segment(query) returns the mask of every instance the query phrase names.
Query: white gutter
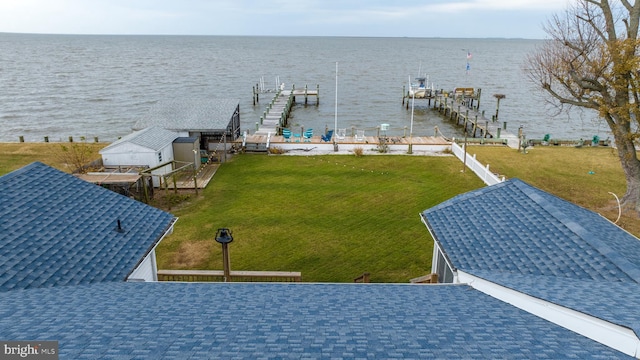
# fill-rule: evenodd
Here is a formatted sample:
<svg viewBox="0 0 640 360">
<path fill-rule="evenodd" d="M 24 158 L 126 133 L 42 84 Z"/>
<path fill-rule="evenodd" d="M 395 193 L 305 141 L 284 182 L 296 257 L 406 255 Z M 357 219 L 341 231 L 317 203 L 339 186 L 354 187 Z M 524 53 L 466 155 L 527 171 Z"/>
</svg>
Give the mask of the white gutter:
<svg viewBox="0 0 640 360">
<path fill-rule="evenodd" d="M 461 271 L 457 270 L 460 282 L 465 283 L 477 290 L 497 299 L 510 304 L 527 312 L 539 317 L 626 354 L 637 358 L 640 354 L 640 340 L 632 329 L 615 324 L 532 296 L 514 290 Z"/>
</svg>

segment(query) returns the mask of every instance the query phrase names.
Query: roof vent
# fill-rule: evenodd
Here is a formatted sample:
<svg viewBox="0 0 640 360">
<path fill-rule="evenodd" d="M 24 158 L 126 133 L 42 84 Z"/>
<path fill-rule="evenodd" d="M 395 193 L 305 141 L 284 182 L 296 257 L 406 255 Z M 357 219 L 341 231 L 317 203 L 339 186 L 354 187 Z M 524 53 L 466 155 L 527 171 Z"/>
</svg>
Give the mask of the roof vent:
<svg viewBox="0 0 640 360">
<path fill-rule="evenodd" d="M 117 219 L 117 224 L 116 231 L 119 233 L 124 233 L 124 229 L 122 227 L 120 219 Z"/>
</svg>

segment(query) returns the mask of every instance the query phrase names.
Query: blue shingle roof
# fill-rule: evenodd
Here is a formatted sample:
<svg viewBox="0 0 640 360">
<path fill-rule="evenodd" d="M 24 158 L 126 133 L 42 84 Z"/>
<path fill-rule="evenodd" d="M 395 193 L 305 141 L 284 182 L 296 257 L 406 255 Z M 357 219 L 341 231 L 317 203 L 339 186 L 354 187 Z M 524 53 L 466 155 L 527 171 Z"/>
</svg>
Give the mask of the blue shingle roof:
<svg viewBox="0 0 640 360">
<path fill-rule="evenodd" d="M 640 283 L 640 241 L 636 238 L 599 215 L 529 185 L 516 178 L 502 183 L 457 196 L 422 213 L 430 229 L 455 268 L 471 272 L 481 270 L 502 273 L 549 276 L 579 280 L 599 280 Z"/>
<path fill-rule="evenodd" d="M 640 337 L 640 314 L 637 310 L 640 306 L 640 284 L 625 282 L 607 282 L 538 276 L 505 274 L 497 274 L 485 271 L 474 271 L 473 275 L 546 301 L 566 307 L 633 330 Z"/>
<path fill-rule="evenodd" d="M 128 275 L 175 221 L 173 215 L 76 178 L 37 162 L 0 177 L 0 281 L 0 291 L 39 287 L 47 287 L 109 281 L 124 281 Z M 116 231 L 118 218 L 124 231 Z"/>
<path fill-rule="evenodd" d="M 269 358 L 411 358 L 415 359 L 436 358 L 624 358 L 623 354 L 543 320 L 463 285 L 427 286 L 404 285 L 306 284 L 199 284 L 174 283 L 105 283 L 61 288 L 18 290 L 0 293 L 0 339 L 47 339 L 59 341 L 61 358 Z"/>
</svg>

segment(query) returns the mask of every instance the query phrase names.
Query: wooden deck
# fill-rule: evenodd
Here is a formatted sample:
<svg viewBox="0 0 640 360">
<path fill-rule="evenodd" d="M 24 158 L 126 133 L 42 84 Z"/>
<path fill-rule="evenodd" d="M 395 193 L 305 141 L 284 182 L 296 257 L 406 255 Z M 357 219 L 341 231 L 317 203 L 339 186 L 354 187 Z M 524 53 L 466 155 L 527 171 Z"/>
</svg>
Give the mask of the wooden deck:
<svg viewBox="0 0 640 360">
<path fill-rule="evenodd" d="M 196 179 L 198 189 L 202 189 L 206 187 L 213 177 L 219 166 L 219 164 L 213 163 L 208 164 L 203 164 L 199 170 L 197 174 Z M 176 187 L 179 189 L 194 189 L 195 187 L 193 176 L 193 172 L 187 171 L 176 175 Z M 167 188 L 172 190 L 174 189 L 174 185 L 172 180 L 168 180 Z"/>
</svg>

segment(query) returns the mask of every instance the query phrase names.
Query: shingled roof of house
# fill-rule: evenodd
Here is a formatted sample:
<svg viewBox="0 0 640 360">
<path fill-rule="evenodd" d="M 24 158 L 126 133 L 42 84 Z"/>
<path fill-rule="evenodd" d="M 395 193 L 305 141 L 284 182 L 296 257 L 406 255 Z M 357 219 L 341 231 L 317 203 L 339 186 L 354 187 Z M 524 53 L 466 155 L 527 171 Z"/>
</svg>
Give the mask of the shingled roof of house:
<svg viewBox="0 0 640 360">
<path fill-rule="evenodd" d="M 185 283 L 124 282 L 126 276 L 176 219 L 172 215 L 110 192 L 39 163 L 35 163 L 0 178 L 0 202 L 8 205 L 0 211 L 0 338 L 14 340 L 35 339 L 58 340 L 60 358 L 428 358 L 624 358 L 625 354 L 538 317 L 476 289 L 473 285 L 345 284 Z M 464 264 L 466 269 L 508 285 L 511 280 L 520 291 L 532 286 L 542 296 L 564 299 L 567 295 L 556 282 L 548 287 L 519 281 L 514 275 L 502 280 L 497 277 L 514 272 L 486 271 L 480 266 Z M 606 317 L 616 318 L 622 314 L 587 301 L 581 305 Z M 622 285 L 638 285 L 626 278 L 610 291 L 634 291 Z M 597 289 L 599 297 L 608 294 L 605 285 Z M 124 231 L 118 231 L 116 219 L 121 219 Z"/>
<path fill-rule="evenodd" d="M 623 354 L 516 308 L 464 285 L 425 286 L 404 284 L 356 284 L 160 283 L 106 283 L 61 288 L 37 289 L 0 293 L 0 339 L 54 339 L 59 341 L 61 358 L 283 358 L 347 358 L 386 359 L 409 358 L 417 359 L 436 358 L 456 359 L 463 358 L 623 358 Z"/>
<path fill-rule="evenodd" d="M 176 220 L 173 215 L 92 184 L 43 164 L 37 162 L 0 177 L 0 279 L 0 291 L 112 281 L 124 281 L 137 265 L 157 243 Z"/>
<path fill-rule="evenodd" d="M 619 343 L 626 353 L 638 355 L 640 347 L 640 316 L 636 315 L 640 304 L 640 240 L 600 215 L 536 188 L 518 179 L 508 181 L 457 196 L 423 212 L 422 218 L 448 262 L 463 282 L 490 295 L 534 312 L 551 321 L 564 324 L 585 335 L 612 344 Z M 590 324 L 594 324 L 594 328 L 586 328 Z"/>
<path fill-rule="evenodd" d="M 531 186 L 517 178 L 460 195 L 427 210 L 422 214 L 435 238 L 455 268 L 467 271 L 484 270 L 497 274 L 502 273 L 549 276 L 579 280 L 601 280 L 639 283 L 640 279 L 640 240 L 598 214 Z"/>
</svg>

